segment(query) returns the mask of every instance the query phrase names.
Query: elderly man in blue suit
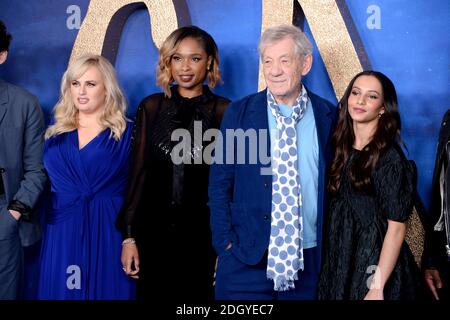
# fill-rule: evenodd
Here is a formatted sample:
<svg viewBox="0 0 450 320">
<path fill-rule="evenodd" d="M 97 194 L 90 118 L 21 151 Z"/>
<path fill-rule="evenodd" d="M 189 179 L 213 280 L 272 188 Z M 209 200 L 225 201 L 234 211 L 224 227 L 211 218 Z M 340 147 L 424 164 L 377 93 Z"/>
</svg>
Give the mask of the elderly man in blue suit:
<svg viewBox="0 0 450 320">
<path fill-rule="evenodd" d="M 36 216 L 32 215 L 32 209 L 44 187 L 46 177 L 42 162 L 43 146 L 45 125 L 42 111 L 36 98 L 24 90 L 0 79 L 0 299 L 18 299 L 19 287 L 23 272 L 23 251 L 22 246 L 28 246 L 38 241 L 40 235 Z M 11 37 L 7 32 L 4 23 L 0 20 L 0 65 L 6 61 Z"/>
<path fill-rule="evenodd" d="M 210 173 L 209 198 L 213 244 L 218 255 L 216 278 L 216 300 L 265 300 L 280 299 L 310 300 L 316 298 L 316 289 L 321 258 L 323 220 L 326 207 L 326 177 L 327 165 L 333 156 L 330 139 L 337 115 L 336 107 L 306 88 L 300 80 L 310 71 L 312 64 L 312 44 L 301 30 L 291 25 L 282 25 L 267 29 L 261 37 L 259 48 L 267 89 L 234 102 L 228 107 L 221 125 L 221 133 L 226 142 L 217 145 L 214 163 Z M 255 152 L 258 157 L 255 162 Z"/>
</svg>

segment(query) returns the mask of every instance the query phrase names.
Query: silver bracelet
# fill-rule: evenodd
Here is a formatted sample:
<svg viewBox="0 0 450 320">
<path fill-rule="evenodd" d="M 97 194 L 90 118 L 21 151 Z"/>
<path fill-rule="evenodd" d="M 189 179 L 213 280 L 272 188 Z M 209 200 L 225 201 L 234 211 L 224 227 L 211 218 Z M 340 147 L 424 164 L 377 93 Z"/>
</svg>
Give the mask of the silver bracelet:
<svg viewBox="0 0 450 320">
<path fill-rule="evenodd" d="M 123 239 L 122 245 L 129 244 L 135 244 L 136 242 L 134 238 L 128 238 L 124 240 Z"/>
</svg>

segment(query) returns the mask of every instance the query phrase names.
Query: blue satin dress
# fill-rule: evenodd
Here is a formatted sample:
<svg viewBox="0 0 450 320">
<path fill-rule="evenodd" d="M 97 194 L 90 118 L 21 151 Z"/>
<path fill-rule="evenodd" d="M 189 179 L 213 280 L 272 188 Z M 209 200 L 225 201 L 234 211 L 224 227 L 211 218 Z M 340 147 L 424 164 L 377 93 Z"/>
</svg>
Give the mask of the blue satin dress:
<svg viewBox="0 0 450 320">
<path fill-rule="evenodd" d="M 49 176 L 51 185 L 51 194 L 45 209 L 46 221 L 42 246 L 38 295 L 39 299 L 73 299 L 77 300 L 106 299 L 110 300 L 123 299 L 135 299 L 135 285 L 133 280 L 126 276 L 121 266 L 121 235 L 115 226 L 116 217 L 123 204 L 128 172 L 132 124 L 128 123 L 127 128 L 118 142 L 110 134 L 110 129 L 106 129 L 81 149 L 79 149 L 77 130 L 52 137 L 46 141 L 44 155 L 44 164 Z"/>
</svg>

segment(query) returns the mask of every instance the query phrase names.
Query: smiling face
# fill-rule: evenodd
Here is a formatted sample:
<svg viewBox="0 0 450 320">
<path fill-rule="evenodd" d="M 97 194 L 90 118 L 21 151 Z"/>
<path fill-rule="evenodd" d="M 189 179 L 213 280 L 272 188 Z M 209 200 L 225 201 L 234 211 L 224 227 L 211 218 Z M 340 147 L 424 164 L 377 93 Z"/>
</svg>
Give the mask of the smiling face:
<svg viewBox="0 0 450 320">
<path fill-rule="evenodd" d="M 269 90 L 273 95 L 277 102 L 292 106 L 301 91 L 301 78 L 308 73 L 311 67 L 312 59 L 311 55 L 300 57 L 295 52 L 294 41 L 288 37 L 273 44 L 267 46 L 262 54 L 263 70 L 266 83 Z"/>
<path fill-rule="evenodd" d="M 179 86 L 178 89 L 179 94 L 184 97 L 191 98 L 202 94 L 202 87 L 207 75 L 207 71 L 211 63 L 212 58 L 207 56 L 206 52 L 201 46 L 198 41 L 189 37 L 182 40 L 179 44 L 175 52 L 172 56 L 170 66 L 172 76 Z"/>
<path fill-rule="evenodd" d="M 97 67 L 91 65 L 81 77 L 72 81 L 70 88 L 72 100 L 75 106 L 80 113 L 91 114 L 99 113 L 103 110 L 105 103 L 106 91 L 103 78 Z"/>
<path fill-rule="evenodd" d="M 348 98 L 348 111 L 352 119 L 354 124 L 363 123 L 377 124 L 379 120 L 380 114 L 384 114 L 383 99 L 383 91 L 382 86 L 378 79 L 374 76 L 362 75 L 355 80 L 349 97 Z"/>
</svg>

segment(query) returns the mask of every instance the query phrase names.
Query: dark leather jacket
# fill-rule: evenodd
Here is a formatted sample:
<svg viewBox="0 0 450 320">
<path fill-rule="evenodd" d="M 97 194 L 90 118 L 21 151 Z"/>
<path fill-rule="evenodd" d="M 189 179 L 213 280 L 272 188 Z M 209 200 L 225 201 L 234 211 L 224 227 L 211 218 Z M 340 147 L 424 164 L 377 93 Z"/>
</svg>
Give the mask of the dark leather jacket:
<svg viewBox="0 0 450 320">
<path fill-rule="evenodd" d="M 422 264 L 424 269 L 431 268 L 441 269 L 445 264 L 447 259 L 445 247 L 447 243 L 445 227 L 443 231 L 434 231 L 434 227 L 438 221 L 441 215 L 440 175 L 442 166 L 447 160 L 445 155 L 446 145 L 450 140 L 450 110 L 447 110 L 442 120 L 439 134 L 439 138 L 432 183 L 432 189 L 430 210 L 427 216 L 426 223 L 426 232 L 424 254 L 423 253 Z M 446 181 L 447 186 L 450 186 L 450 181 Z"/>
</svg>

